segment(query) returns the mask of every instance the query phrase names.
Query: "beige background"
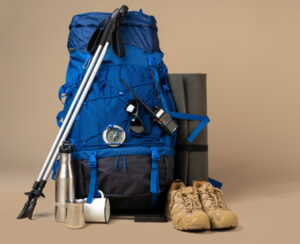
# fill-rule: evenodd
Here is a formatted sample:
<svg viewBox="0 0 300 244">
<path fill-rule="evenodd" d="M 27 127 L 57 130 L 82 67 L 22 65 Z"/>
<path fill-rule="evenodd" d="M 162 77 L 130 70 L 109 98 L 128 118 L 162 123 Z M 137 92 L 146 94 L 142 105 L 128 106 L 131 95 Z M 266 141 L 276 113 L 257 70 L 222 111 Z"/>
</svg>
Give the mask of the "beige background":
<svg viewBox="0 0 300 244">
<path fill-rule="evenodd" d="M 176 243 L 202 241 L 209 243 L 223 242 L 262 243 L 278 242 L 299 243 L 300 239 L 296 224 L 299 218 L 300 188 L 299 182 L 300 88 L 300 29 L 300 2 L 296 0 L 208 1 L 199 0 L 173 1 L 147 1 L 87 0 L 83 1 L 33 0 L 20 1 L 12 0 L 0 0 L 0 55 L 1 82 L 0 86 L 1 140 L 0 187 L 2 192 L 1 205 L 0 237 L 8 243 L 32 239 L 33 234 L 52 242 L 61 238 L 74 242 L 82 242 L 88 239 L 99 242 L 102 238 L 110 243 L 118 240 L 127 243 L 172 240 Z M 64 227 L 54 223 L 52 213 L 53 182 L 47 186 L 48 201 L 40 201 L 36 211 L 38 218 L 34 221 L 16 221 L 15 217 L 25 201 L 23 192 L 30 189 L 57 132 L 55 117 L 61 106 L 56 94 L 59 87 L 64 81 L 68 58 L 66 46 L 69 24 L 72 16 L 81 12 L 96 11 L 111 11 L 126 2 L 132 10 L 142 8 L 145 13 L 155 15 L 158 22 L 160 43 L 170 72 L 202 72 L 208 74 L 208 112 L 212 121 L 209 126 L 209 142 L 210 176 L 225 182 L 224 189 L 231 207 L 237 212 L 240 218 L 240 226 L 237 230 L 225 232 L 184 233 L 173 230 L 170 224 L 137 224 L 132 222 L 116 220 L 105 226 L 94 225 L 77 232 L 71 232 Z"/>
</svg>

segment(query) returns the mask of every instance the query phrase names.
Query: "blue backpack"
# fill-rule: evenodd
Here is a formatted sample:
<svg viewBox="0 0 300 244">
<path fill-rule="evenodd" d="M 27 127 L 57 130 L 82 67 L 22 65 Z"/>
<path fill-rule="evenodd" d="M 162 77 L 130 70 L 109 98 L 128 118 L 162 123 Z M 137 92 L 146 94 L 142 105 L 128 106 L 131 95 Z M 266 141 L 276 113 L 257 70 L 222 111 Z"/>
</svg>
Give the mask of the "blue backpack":
<svg viewBox="0 0 300 244">
<path fill-rule="evenodd" d="M 145 15 L 141 10 L 128 12 L 124 19 L 120 28 L 120 33 L 125 49 L 125 56 L 121 58 L 116 56 L 110 46 L 107 53 L 71 131 L 68 138 L 72 145 L 72 164 L 74 171 L 76 198 L 87 198 L 88 202 L 99 195 L 98 190 L 102 191 L 110 199 L 111 209 L 115 211 L 138 212 L 164 206 L 165 194 L 170 184 L 173 180 L 174 156 L 174 148 L 176 141 L 176 133 L 168 134 L 153 120 L 152 115 L 134 96 L 121 80 L 125 81 L 128 85 L 149 108 L 161 107 L 175 118 L 189 119 L 188 115 L 176 113 L 174 102 L 168 83 L 167 69 L 162 59 L 164 54 L 160 51 L 158 39 L 156 21 L 153 16 Z M 59 127 L 70 106 L 91 59 L 91 55 L 87 50 L 88 43 L 95 30 L 109 17 L 109 13 L 94 13 L 81 14 L 74 16 L 70 25 L 70 33 L 68 41 L 68 47 L 70 58 L 66 78 L 66 83 L 59 89 L 59 97 L 64 103 L 64 109 L 57 114 L 57 122 Z M 132 128 L 134 119 L 138 119 L 143 129 L 142 133 L 135 132 Z M 201 125 L 190 137 L 190 142 L 205 125 Z M 134 114 L 129 108 L 134 105 Z"/>
</svg>

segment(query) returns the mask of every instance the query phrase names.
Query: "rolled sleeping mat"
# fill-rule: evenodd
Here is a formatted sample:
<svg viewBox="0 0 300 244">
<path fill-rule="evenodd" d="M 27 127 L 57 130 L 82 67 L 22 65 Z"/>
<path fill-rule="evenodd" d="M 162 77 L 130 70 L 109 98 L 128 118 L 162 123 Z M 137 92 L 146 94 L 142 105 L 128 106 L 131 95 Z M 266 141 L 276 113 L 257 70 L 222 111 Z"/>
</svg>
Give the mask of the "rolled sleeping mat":
<svg viewBox="0 0 300 244">
<path fill-rule="evenodd" d="M 191 185 L 193 180 L 203 180 L 207 181 L 208 177 L 208 157 L 207 134 L 207 127 L 203 130 L 200 133 L 192 143 L 187 142 L 187 137 L 199 123 L 198 121 L 178 120 L 179 125 L 175 156 L 174 175 L 175 179 L 180 179 L 187 185 Z M 193 74 L 169 74 L 169 84 L 172 91 L 176 106 L 177 112 L 201 115 L 207 115 L 207 106 L 206 83 L 206 74 L 200 74 L 197 73 Z"/>
</svg>

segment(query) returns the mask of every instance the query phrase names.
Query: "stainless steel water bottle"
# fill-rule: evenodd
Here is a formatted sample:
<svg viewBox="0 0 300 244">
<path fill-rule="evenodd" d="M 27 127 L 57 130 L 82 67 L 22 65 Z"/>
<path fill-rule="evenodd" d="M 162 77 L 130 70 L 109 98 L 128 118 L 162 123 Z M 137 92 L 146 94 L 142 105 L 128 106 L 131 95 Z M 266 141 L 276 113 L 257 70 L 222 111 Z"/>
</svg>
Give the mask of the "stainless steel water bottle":
<svg viewBox="0 0 300 244">
<path fill-rule="evenodd" d="M 60 162 L 56 177 L 55 184 L 55 220 L 58 222 L 65 222 L 67 210 L 67 202 L 70 203 L 74 202 L 75 199 L 74 194 L 74 184 L 72 167 L 71 162 L 71 154 L 72 150 L 70 142 L 65 141 L 60 148 Z"/>
</svg>

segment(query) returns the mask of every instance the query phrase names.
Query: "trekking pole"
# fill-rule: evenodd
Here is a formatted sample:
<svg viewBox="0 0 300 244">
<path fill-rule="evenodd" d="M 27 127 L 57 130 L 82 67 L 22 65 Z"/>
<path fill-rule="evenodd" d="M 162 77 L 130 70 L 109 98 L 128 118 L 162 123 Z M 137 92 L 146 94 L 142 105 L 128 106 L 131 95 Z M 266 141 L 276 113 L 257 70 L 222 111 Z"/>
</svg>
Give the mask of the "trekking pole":
<svg viewBox="0 0 300 244">
<path fill-rule="evenodd" d="M 116 29 L 119 26 L 122 19 L 128 10 L 127 6 L 123 5 L 120 9 L 116 9 L 112 14 L 103 32 L 99 45 L 95 54 L 72 103 L 55 140 L 46 159 L 42 168 L 30 192 L 26 192 L 25 195 L 28 195 L 28 199 L 20 213 L 17 217 L 17 219 L 21 219 L 26 218 L 32 219 L 32 216 L 37 200 L 40 196 L 44 197 L 43 190 L 46 184 L 48 179 L 54 163 L 58 157 L 60 145 L 66 140 L 69 133 L 85 99 L 97 73 L 106 53 L 109 46 L 112 40 L 112 35 Z"/>
</svg>

